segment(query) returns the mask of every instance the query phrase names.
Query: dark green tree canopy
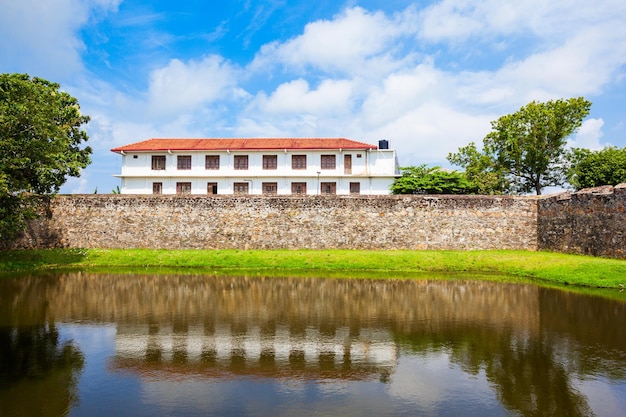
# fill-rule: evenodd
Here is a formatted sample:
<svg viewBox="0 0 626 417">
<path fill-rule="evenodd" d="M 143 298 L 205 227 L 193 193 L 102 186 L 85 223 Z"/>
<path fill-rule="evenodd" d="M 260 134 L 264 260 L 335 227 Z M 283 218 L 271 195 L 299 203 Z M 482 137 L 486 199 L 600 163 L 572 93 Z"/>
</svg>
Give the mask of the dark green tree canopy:
<svg viewBox="0 0 626 417">
<path fill-rule="evenodd" d="M 396 179 L 392 185 L 391 190 L 393 194 L 466 194 L 475 192 L 476 188 L 463 174 L 456 171 L 447 171 L 443 170 L 439 167 L 428 167 L 425 165 L 416 166 L 400 167 L 401 177 Z"/>
<path fill-rule="evenodd" d="M 580 97 L 565 100 L 561 99 L 547 102 L 531 102 L 513 114 L 503 116 L 491 123 L 492 131 L 483 140 L 483 151 L 478 153 L 475 146 L 461 148 L 457 154 L 449 154 L 448 159 L 455 164 L 459 164 L 470 171 L 470 180 L 481 173 L 495 177 L 494 183 L 502 192 L 517 193 L 527 193 L 534 192 L 539 195 L 544 187 L 565 185 L 564 160 L 566 139 L 580 127 L 584 118 L 588 115 L 592 103 Z"/>
<path fill-rule="evenodd" d="M 65 92 L 59 91 L 59 85 L 39 78 L 31 78 L 25 74 L 0 74 L 0 179 L 0 192 L 7 193 L 29 192 L 43 194 L 58 192 L 60 186 L 64 184 L 67 176 L 79 176 L 81 170 L 89 164 L 91 151 L 90 147 L 80 148 L 89 137 L 80 126 L 89 122 L 89 117 L 80 114 L 79 106 L 77 100 Z"/>
<path fill-rule="evenodd" d="M 606 185 L 616 185 L 622 183 L 626 183 L 626 148 L 607 147 L 598 151 L 592 151 L 588 149 L 578 148 L 574 148 L 568 153 L 567 158 L 569 165 L 567 173 L 567 178 L 570 185 L 576 190 Z"/>
<path fill-rule="evenodd" d="M 67 93 L 59 90 L 59 84 L 25 74 L 0 74 L 0 204 L 0 233 L 5 233 L 24 223 L 29 216 L 24 210 L 30 206 L 25 199 L 29 193 L 41 195 L 56 193 L 65 182 L 68 176 L 79 176 L 81 170 L 90 163 L 91 148 L 82 146 L 89 136 L 80 127 L 89 121 L 89 117 L 81 114 L 77 100 Z"/>
</svg>

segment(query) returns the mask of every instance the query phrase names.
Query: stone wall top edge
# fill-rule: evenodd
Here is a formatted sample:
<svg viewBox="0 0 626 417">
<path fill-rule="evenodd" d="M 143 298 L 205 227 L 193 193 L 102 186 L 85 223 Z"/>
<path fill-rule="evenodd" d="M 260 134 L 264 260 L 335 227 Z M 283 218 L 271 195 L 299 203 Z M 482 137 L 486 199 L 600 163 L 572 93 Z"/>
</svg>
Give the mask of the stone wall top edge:
<svg viewBox="0 0 626 417">
<path fill-rule="evenodd" d="M 298 200 L 296 199 L 312 200 L 316 199 L 325 200 L 339 199 L 354 200 L 360 199 L 365 200 L 396 200 L 417 199 L 466 200 L 536 200 L 537 196 L 532 195 L 528 196 L 510 195 L 458 195 L 436 194 L 415 194 L 393 195 L 335 195 L 331 196 L 309 195 L 305 196 L 285 195 L 275 195 L 271 196 L 255 195 L 234 195 L 230 194 L 214 195 L 196 195 L 192 194 L 184 195 L 176 195 L 172 194 L 164 195 L 139 194 L 58 194 L 53 197 L 60 199 L 69 199 L 120 200 L 146 199 L 165 200 L 198 199 L 196 200 L 213 199 L 243 199 L 258 200 L 279 199 Z"/>
<path fill-rule="evenodd" d="M 575 192 L 570 191 L 554 194 L 540 196 L 542 201 L 549 200 L 557 201 L 566 200 L 570 200 L 573 198 L 581 198 L 597 196 L 605 196 L 626 194 L 626 183 L 622 183 L 615 186 L 607 185 L 582 189 Z"/>
<path fill-rule="evenodd" d="M 574 193 L 575 195 L 588 194 L 613 194 L 614 192 L 614 187 L 611 185 L 605 185 L 603 186 L 593 187 L 582 189 Z"/>
<path fill-rule="evenodd" d="M 556 201 L 571 200 L 572 196 L 572 192 L 570 191 L 566 191 L 566 192 L 544 195 L 539 196 L 539 200 L 542 202 L 549 201 Z"/>
</svg>

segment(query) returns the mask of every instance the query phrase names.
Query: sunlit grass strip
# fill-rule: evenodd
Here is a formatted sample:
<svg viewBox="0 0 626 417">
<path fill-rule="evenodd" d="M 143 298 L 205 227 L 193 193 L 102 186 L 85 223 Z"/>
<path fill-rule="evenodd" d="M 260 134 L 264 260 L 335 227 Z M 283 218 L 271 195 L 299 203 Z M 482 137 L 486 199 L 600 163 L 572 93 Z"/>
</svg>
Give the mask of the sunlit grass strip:
<svg viewBox="0 0 626 417">
<path fill-rule="evenodd" d="M 102 268 L 189 268 L 206 269 L 283 271 L 327 271 L 336 274 L 362 272 L 384 273 L 405 275 L 416 272 L 459 273 L 463 272 L 504 274 L 514 277 L 538 279 L 560 284 L 609 288 L 619 288 L 626 283 L 626 261 L 585 256 L 540 252 L 516 251 L 415 251 L 315 250 L 150 250 L 143 249 L 115 250 L 89 249 L 45 250 L 0 252 L 0 270 L 7 271 L 73 268 L 79 269 Z"/>
</svg>

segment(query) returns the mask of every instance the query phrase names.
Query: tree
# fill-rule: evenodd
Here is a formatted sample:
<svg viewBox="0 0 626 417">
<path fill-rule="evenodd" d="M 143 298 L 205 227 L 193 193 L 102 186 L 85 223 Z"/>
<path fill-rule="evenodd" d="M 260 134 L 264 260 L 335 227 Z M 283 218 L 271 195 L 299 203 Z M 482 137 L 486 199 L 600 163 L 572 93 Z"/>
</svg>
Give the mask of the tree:
<svg viewBox="0 0 626 417">
<path fill-rule="evenodd" d="M 582 125 L 582 121 L 589 113 L 591 102 L 581 97 L 564 100 L 562 99 L 546 102 L 531 102 L 513 114 L 503 116 L 491 122 L 492 130 L 483 140 L 483 150 L 474 154 L 472 149 L 461 148 L 458 154 L 449 154 L 448 159 L 471 169 L 482 169 L 485 173 L 495 176 L 495 183 L 502 187 L 502 192 L 523 193 L 535 192 L 538 196 L 544 187 L 564 185 L 565 179 L 565 167 L 564 160 L 566 139 Z M 479 175 L 473 171 L 472 176 Z"/>
<path fill-rule="evenodd" d="M 614 147 L 607 147 L 601 150 L 596 151 L 580 148 L 573 148 L 567 155 L 567 159 L 569 163 L 567 174 L 568 183 L 576 190 L 605 185 L 615 185 L 626 182 L 626 147 L 621 149 Z"/>
<path fill-rule="evenodd" d="M 476 188 L 463 174 L 456 171 L 445 171 L 438 167 L 433 167 L 429 168 L 425 165 L 416 166 L 403 167 L 399 168 L 402 173 L 401 177 L 396 179 L 392 185 L 391 190 L 393 194 L 466 194 L 475 192 Z"/>
<path fill-rule="evenodd" d="M 81 170 L 90 163 L 91 147 L 80 147 L 89 138 L 81 126 L 89 121 L 89 117 L 81 114 L 77 100 L 67 93 L 59 90 L 59 84 L 25 74 L 0 74 L 0 237 L 9 237 L 23 228 L 26 222 L 36 215 L 39 197 L 56 193 L 65 182 L 67 176 L 79 176 Z"/>
<path fill-rule="evenodd" d="M 479 152 L 474 142 L 472 142 L 465 147 L 459 148 L 458 154 L 449 154 L 447 158 L 453 165 L 461 166 L 465 168 L 465 176 L 476 188 L 476 192 L 480 194 L 502 194 L 508 191 L 510 187 L 504 171 L 493 164 L 492 159 L 487 155 Z"/>
</svg>

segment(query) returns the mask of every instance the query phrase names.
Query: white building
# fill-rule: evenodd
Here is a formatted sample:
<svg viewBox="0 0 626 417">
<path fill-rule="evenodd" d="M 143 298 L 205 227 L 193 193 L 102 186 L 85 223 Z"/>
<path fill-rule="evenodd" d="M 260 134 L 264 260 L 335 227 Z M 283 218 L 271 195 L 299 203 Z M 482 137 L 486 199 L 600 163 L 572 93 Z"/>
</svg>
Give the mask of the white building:
<svg viewBox="0 0 626 417">
<path fill-rule="evenodd" d="M 122 156 L 121 175 L 121 194 L 256 194 L 280 195 L 301 194 L 311 195 L 326 194 L 355 194 L 374 195 L 389 194 L 391 185 L 398 174 L 395 150 L 388 149 L 388 142 L 382 139 L 377 146 L 342 138 L 287 138 L 265 139 L 256 138 L 252 139 L 152 139 L 111 149 Z"/>
</svg>

